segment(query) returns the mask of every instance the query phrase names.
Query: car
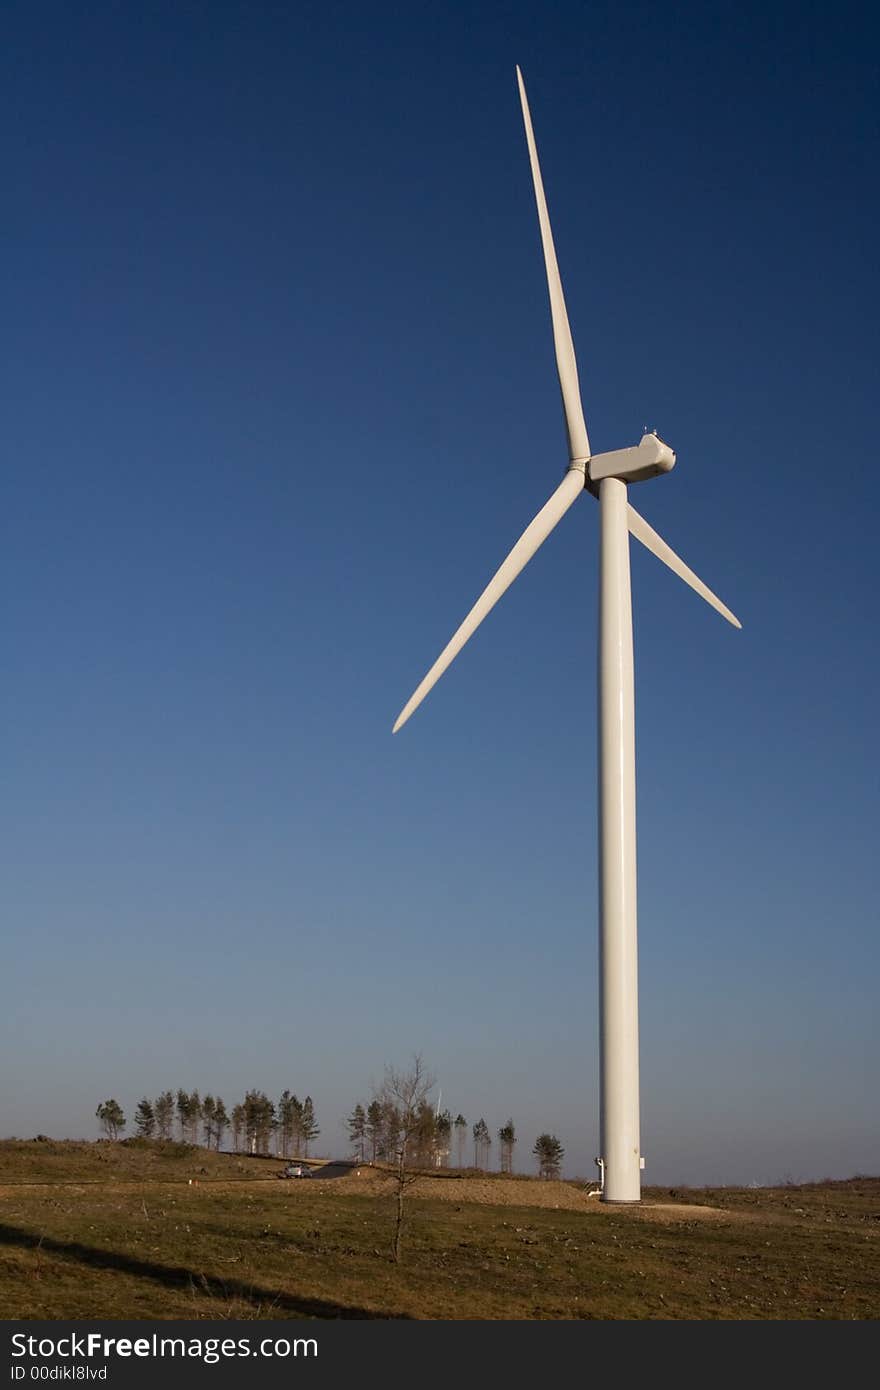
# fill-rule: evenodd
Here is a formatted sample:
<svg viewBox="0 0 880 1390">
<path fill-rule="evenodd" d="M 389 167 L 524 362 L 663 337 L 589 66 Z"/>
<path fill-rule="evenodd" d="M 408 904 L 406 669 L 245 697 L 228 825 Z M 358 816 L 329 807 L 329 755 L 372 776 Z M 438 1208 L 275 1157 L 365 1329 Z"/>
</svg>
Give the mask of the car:
<svg viewBox="0 0 880 1390">
<path fill-rule="evenodd" d="M 311 1170 L 299 1163 L 288 1163 L 285 1167 L 280 1175 L 283 1178 L 307 1178 L 311 1177 Z"/>
</svg>

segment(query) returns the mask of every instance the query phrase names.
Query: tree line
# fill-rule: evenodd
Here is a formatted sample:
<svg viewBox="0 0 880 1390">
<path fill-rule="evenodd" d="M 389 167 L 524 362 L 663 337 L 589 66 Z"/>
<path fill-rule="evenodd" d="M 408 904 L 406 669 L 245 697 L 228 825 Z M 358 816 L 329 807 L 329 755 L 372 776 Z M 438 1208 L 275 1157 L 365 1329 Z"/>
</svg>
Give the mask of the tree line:
<svg viewBox="0 0 880 1390">
<path fill-rule="evenodd" d="M 222 1097 L 182 1090 L 163 1092 L 154 1098 L 143 1096 L 134 1111 L 134 1132 L 140 1139 L 178 1140 L 220 1150 L 227 1134 L 233 1151 L 286 1157 L 308 1157 L 310 1146 L 320 1133 L 311 1096 L 300 1099 L 288 1089 L 274 1103 L 264 1091 L 251 1090 L 228 1113 Z M 407 1168 L 466 1167 L 488 1172 L 493 1145 L 492 1134 L 483 1116 L 471 1126 L 462 1114 L 433 1108 L 424 1092 L 406 1109 L 384 1088 L 367 1103 L 358 1102 L 345 1121 L 356 1161 L 399 1163 L 401 1150 L 405 1148 L 404 1163 Z M 564 1150 L 555 1134 L 539 1134 L 532 1149 L 541 1178 L 559 1178 Z M 108 1139 L 120 1139 L 128 1124 L 124 1113 L 115 1098 L 100 1103 L 95 1113 Z M 512 1174 L 517 1134 L 512 1117 L 496 1131 L 499 1171 Z"/>
<path fill-rule="evenodd" d="M 450 1110 L 440 1111 L 431 1106 L 426 1096 L 420 1096 L 408 1116 L 393 1095 L 379 1093 L 367 1104 L 358 1102 L 346 1120 L 355 1158 L 361 1162 L 396 1162 L 405 1140 L 407 1166 L 416 1167 L 471 1167 L 482 1171 L 489 1170 L 492 1135 L 482 1116 L 469 1130 L 468 1122 L 460 1112 L 453 1121 Z M 540 1177 L 559 1178 L 564 1149 L 555 1135 L 541 1134 L 531 1151 L 537 1160 Z M 497 1132 L 500 1172 L 511 1173 L 517 1136 L 514 1122 L 511 1117 Z M 466 1152 L 472 1142 L 473 1163 L 466 1166 Z M 454 1147 L 458 1164 L 449 1163 Z"/>
<path fill-rule="evenodd" d="M 179 1089 L 176 1094 L 168 1090 L 153 1098 L 142 1097 L 134 1111 L 134 1131 L 140 1139 L 177 1140 L 220 1150 L 227 1132 L 233 1151 L 308 1158 L 309 1147 L 320 1134 L 312 1098 L 308 1095 L 302 1100 L 286 1089 L 275 1104 L 264 1091 L 251 1090 L 228 1113 L 222 1097 Z M 125 1114 L 115 1098 L 98 1105 L 96 1115 L 107 1138 L 119 1139 L 127 1126 Z"/>
</svg>

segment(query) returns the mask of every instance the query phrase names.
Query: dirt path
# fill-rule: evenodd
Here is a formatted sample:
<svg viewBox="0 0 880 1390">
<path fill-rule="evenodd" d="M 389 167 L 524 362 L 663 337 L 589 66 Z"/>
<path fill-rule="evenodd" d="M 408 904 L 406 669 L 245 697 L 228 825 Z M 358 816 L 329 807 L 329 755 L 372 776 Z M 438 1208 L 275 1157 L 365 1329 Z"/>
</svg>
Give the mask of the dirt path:
<svg viewBox="0 0 880 1390">
<path fill-rule="evenodd" d="M 733 1219 L 733 1213 L 719 1208 L 690 1204 L 644 1202 L 636 1206 L 609 1206 L 588 1195 L 588 1190 L 563 1182 L 508 1179 L 502 1181 L 472 1177 L 459 1179 L 419 1177 L 408 1190 L 410 1198 L 448 1201 L 458 1206 L 474 1203 L 523 1208 L 533 1207 L 594 1212 L 605 1214 L 622 1213 L 635 1218 L 668 1221 Z M 392 1190 L 393 1178 L 364 1167 L 341 1178 L 322 1180 L 317 1175 L 304 1185 L 309 1190 L 335 1191 L 347 1195 L 379 1196 Z M 284 1186 L 299 1187 L 295 1181 Z"/>
</svg>

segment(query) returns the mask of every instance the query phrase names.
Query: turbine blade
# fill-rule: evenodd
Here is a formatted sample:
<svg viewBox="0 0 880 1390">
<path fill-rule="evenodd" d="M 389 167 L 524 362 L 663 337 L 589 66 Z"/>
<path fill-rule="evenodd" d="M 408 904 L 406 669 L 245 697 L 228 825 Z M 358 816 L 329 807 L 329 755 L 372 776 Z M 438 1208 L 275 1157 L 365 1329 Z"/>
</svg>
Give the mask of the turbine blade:
<svg viewBox="0 0 880 1390">
<path fill-rule="evenodd" d="M 578 470 L 571 470 L 524 532 L 461 625 L 402 710 L 391 731 L 395 734 L 410 717 L 445 671 L 473 633 L 535 553 L 569 508 L 584 489 L 584 477 Z"/>
<path fill-rule="evenodd" d="M 590 447 L 583 413 L 574 348 L 563 293 L 527 98 L 521 71 L 517 65 L 516 69 L 542 240 L 549 294 L 558 374 L 566 421 L 570 461 L 585 460 L 590 457 Z"/>
<path fill-rule="evenodd" d="M 629 532 L 652 553 L 665 564 L 729 622 L 738 629 L 743 626 L 738 619 L 680 558 L 635 510 L 632 506 L 628 505 L 627 517 Z"/>
</svg>

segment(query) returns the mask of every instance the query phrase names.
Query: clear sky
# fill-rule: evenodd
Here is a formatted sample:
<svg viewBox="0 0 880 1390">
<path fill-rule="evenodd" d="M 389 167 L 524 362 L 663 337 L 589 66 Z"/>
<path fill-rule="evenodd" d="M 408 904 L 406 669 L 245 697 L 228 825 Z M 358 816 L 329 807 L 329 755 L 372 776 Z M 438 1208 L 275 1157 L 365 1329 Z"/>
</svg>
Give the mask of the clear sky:
<svg viewBox="0 0 880 1390">
<path fill-rule="evenodd" d="M 513 68 L 525 71 L 594 450 L 626 447 L 652 426 L 678 451 L 674 473 L 634 488 L 634 504 L 743 620 L 737 634 L 650 555 L 634 545 L 642 1054 L 642 1140 L 648 1181 L 716 1183 L 878 1172 L 877 525 L 877 36 L 868 4 L 327 4 L 6 5 L 0 69 L 3 180 L 2 643 L 2 1134 L 94 1135 L 96 1104 L 184 1086 L 238 1100 L 248 1086 L 313 1095 L 325 1151 L 346 1153 L 343 1118 L 392 1064 L 422 1051 L 453 1114 L 517 1126 L 521 1169 L 540 1130 L 563 1140 L 568 1175 L 592 1176 L 598 1136 L 595 694 L 597 510 L 588 496 L 574 508 L 407 727 L 392 740 L 394 717 L 516 538 L 562 477 L 566 459 L 539 237 Z"/>
</svg>

